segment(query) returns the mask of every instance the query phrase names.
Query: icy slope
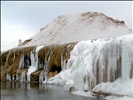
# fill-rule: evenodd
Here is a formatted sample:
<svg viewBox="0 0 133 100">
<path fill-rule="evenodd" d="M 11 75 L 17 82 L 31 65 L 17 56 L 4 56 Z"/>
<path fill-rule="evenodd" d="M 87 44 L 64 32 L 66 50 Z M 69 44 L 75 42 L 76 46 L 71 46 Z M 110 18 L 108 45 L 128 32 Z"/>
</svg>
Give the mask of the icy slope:
<svg viewBox="0 0 133 100">
<path fill-rule="evenodd" d="M 40 32 L 39 32 L 31 38 L 33 38 L 33 40 L 32 40 L 28 43 L 25 45 L 38 45 L 47 44 L 45 45 L 56 43 L 66 43 L 84 40 L 94 39 L 97 38 L 114 37 L 120 36 L 128 34 L 132 33 L 131 32 L 131 30 L 127 27 L 125 26 L 124 21 L 115 20 L 101 13 L 93 12 L 85 12 L 87 13 L 73 14 L 61 16 L 59 16 L 56 18 L 50 23 L 45 27 L 43 28 L 41 28 Z"/>
</svg>

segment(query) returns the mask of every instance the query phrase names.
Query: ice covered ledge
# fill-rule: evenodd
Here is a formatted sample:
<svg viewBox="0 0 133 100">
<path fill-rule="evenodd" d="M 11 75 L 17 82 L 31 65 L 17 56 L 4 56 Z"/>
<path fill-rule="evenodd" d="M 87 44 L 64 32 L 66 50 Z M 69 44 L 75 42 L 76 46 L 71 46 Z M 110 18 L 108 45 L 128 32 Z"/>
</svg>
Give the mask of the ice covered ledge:
<svg viewBox="0 0 133 100">
<path fill-rule="evenodd" d="M 131 94 L 133 94 L 131 90 L 132 90 L 133 68 L 133 49 L 132 51 L 133 43 L 133 36 L 131 35 L 126 35 L 121 37 L 113 38 L 109 38 L 93 40 L 83 41 L 79 42 L 70 53 L 70 59 L 69 59 L 67 64 L 67 68 L 71 68 L 70 71 L 66 70 L 68 74 L 67 75 L 65 71 L 60 73 L 54 77 L 49 79 L 48 83 L 53 84 L 58 84 L 63 83 L 65 90 L 70 91 L 72 88 L 76 91 L 93 91 L 98 94 L 100 90 L 101 91 L 106 94 L 110 93 L 111 94 L 123 95 L 132 96 Z M 123 92 L 120 93 L 120 83 L 122 84 L 121 88 L 126 84 L 127 87 L 124 87 L 123 88 Z M 115 86 L 116 86 L 114 90 L 109 88 L 115 84 Z M 107 91 L 104 92 L 104 90 L 108 87 Z M 100 85 L 102 84 L 103 86 Z"/>
</svg>

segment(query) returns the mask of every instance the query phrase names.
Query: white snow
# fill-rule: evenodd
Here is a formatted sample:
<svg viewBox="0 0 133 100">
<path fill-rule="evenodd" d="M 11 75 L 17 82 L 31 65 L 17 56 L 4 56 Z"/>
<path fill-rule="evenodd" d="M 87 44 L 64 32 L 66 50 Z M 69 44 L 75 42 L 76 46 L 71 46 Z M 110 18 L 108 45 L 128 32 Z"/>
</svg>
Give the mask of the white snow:
<svg viewBox="0 0 133 100">
<path fill-rule="evenodd" d="M 57 43 L 62 43 L 60 44 L 66 43 L 82 41 L 83 40 L 96 39 L 110 37 L 116 37 L 124 35 L 131 34 L 131 30 L 125 26 L 126 25 L 117 20 L 113 20 L 105 15 L 101 13 L 91 12 L 84 12 L 86 13 L 72 14 L 61 16 L 59 16 L 56 18 L 50 23 L 39 32 L 32 37 L 31 36 L 32 40 L 28 43 L 26 44 L 27 46 L 36 45 L 43 45 L 43 44 L 47 45 Z"/>
<path fill-rule="evenodd" d="M 133 96 L 133 79 L 130 79 L 126 81 L 123 81 L 123 80 L 119 78 L 119 80 L 118 78 L 115 82 L 111 82 L 101 83 L 99 84 L 93 88 L 93 91 L 97 91 L 96 92 L 100 90 L 107 93 L 114 93 L 123 95 L 132 96 Z"/>
<path fill-rule="evenodd" d="M 60 73 L 55 76 L 50 78 L 47 83 L 50 84 L 55 84 L 64 85 L 66 82 L 70 73 L 70 70 L 72 69 L 68 69 L 68 70 L 61 71 Z"/>
</svg>

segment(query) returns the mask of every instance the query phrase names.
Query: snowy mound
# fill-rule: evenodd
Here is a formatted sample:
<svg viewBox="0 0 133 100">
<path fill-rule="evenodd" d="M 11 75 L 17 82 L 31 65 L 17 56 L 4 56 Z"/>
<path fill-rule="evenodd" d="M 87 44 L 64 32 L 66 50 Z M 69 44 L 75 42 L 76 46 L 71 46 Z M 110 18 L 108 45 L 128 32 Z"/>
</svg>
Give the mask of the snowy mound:
<svg viewBox="0 0 133 100">
<path fill-rule="evenodd" d="M 45 27 L 43 28 L 41 28 L 40 32 L 33 36 L 31 41 L 26 44 L 27 46 L 32 45 L 41 45 L 45 44 L 47 45 L 55 43 L 65 43 L 76 42 L 84 40 L 94 39 L 97 38 L 116 37 L 129 34 L 131 33 L 131 29 L 125 26 L 124 21 L 115 20 L 101 13 L 93 12 L 85 12 L 87 13 L 73 14 L 61 16 L 59 16 L 56 18 L 50 23 Z"/>
</svg>

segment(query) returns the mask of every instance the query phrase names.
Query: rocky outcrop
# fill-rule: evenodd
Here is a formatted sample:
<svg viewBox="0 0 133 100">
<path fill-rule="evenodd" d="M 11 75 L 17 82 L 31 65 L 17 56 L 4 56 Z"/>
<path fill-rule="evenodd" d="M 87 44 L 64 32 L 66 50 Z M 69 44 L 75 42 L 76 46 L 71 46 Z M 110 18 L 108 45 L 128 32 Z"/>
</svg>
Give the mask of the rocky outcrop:
<svg viewBox="0 0 133 100">
<path fill-rule="evenodd" d="M 32 40 L 33 39 L 28 39 L 23 42 L 18 45 L 20 46 L 25 45 L 26 44 Z"/>
<path fill-rule="evenodd" d="M 76 43 L 69 43 L 67 44 L 56 44 L 44 46 L 38 52 L 38 54 L 36 51 L 38 46 L 24 47 L 13 49 L 5 52 L 1 54 L 1 80 L 19 81 L 26 81 L 27 79 L 27 75 L 29 67 L 35 67 L 32 65 L 35 65 L 32 60 L 35 59 L 33 60 L 37 61 L 37 70 L 31 73 L 30 78 L 31 81 L 35 81 L 39 82 L 39 76 L 42 71 L 44 71 L 46 66 L 47 66 L 48 70 L 48 78 L 52 77 L 59 73 L 63 68 L 60 66 L 67 62 L 70 56 L 70 53 Z M 31 55 L 33 55 L 34 58 L 33 59 Z M 52 54 L 49 53 L 52 51 Z"/>
</svg>

